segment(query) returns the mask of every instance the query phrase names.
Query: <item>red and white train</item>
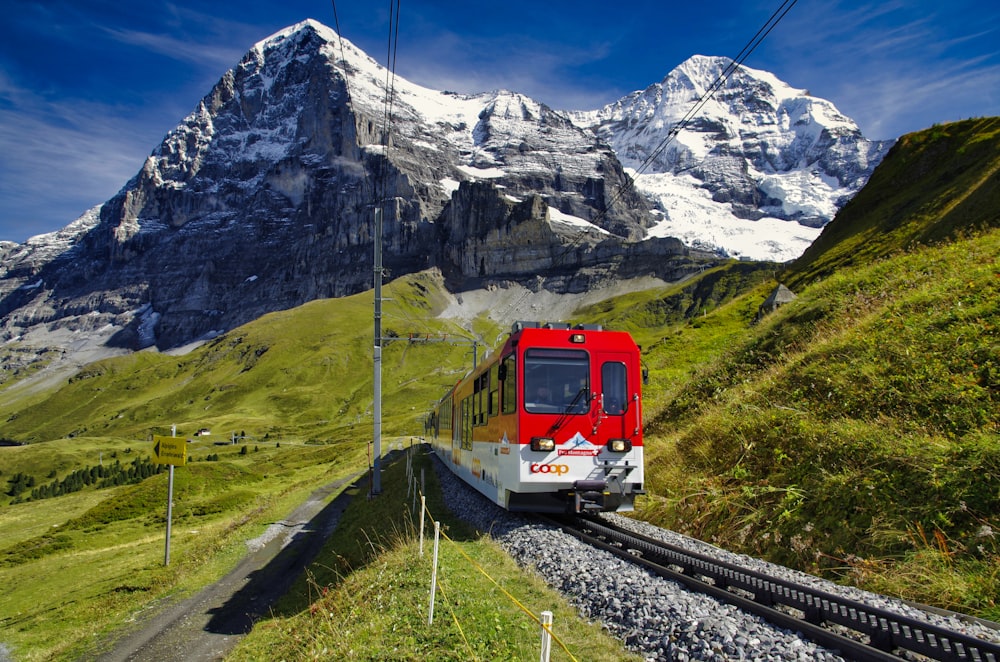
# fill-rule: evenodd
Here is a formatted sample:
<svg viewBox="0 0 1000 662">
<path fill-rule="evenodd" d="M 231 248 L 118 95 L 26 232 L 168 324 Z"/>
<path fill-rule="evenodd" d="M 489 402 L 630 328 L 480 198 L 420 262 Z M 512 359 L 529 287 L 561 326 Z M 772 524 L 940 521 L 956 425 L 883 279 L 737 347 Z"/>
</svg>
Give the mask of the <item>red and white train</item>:
<svg viewBox="0 0 1000 662">
<path fill-rule="evenodd" d="M 598 326 L 516 322 L 504 345 L 464 378 L 436 406 L 426 422 L 436 452 L 454 473 L 500 506 L 512 511 L 552 512 L 632 511 L 636 495 L 643 494 L 642 373 L 638 346 L 627 332 L 605 331 Z"/>
</svg>

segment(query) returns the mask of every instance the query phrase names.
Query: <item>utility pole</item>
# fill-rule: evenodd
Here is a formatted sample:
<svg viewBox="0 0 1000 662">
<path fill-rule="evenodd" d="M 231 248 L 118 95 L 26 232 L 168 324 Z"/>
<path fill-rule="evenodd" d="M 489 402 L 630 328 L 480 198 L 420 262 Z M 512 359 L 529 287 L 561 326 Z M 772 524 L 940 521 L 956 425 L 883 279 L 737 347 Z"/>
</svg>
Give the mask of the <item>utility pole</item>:
<svg viewBox="0 0 1000 662">
<path fill-rule="evenodd" d="M 377 202 L 375 209 L 374 267 L 374 395 L 373 412 L 374 416 L 372 476 L 371 481 L 371 494 L 376 495 L 381 494 L 381 478 L 380 474 L 381 454 L 381 421 L 382 335 L 381 323 L 382 309 L 382 284 L 383 272 L 382 257 L 383 211 L 381 207 Z"/>
</svg>

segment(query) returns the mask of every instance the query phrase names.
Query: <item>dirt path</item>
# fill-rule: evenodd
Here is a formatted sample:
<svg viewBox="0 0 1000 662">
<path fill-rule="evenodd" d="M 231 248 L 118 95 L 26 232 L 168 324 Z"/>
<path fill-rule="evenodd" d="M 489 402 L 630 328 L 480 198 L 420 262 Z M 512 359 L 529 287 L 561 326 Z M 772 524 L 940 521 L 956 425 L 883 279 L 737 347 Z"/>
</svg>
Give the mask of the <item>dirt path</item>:
<svg viewBox="0 0 1000 662">
<path fill-rule="evenodd" d="M 324 506 L 329 496 L 348 483 L 358 480 L 359 476 L 329 483 L 317 490 L 283 521 L 273 524 L 236 568 L 223 578 L 191 598 L 160 609 L 114 643 L 113 648 L 95 658 L 100 662 L 152 662 L 221 660 L 285 592 L 319 552 L 324 542 L 334 529 L 351 498 L 345 492 Z"/>
</svg>

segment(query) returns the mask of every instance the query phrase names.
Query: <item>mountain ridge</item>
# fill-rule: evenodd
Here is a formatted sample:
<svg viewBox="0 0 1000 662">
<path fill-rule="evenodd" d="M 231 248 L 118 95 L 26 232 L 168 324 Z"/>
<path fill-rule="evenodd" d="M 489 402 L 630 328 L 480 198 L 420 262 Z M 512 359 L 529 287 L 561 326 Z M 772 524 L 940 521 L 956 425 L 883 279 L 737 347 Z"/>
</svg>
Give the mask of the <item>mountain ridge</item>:
<svg viewBox="0 0 1000 662">
<path fill-rule="evenodd" d="M 687 247 L 677 239 L 651 232 L 666 214 L 631 178 L 610 144 L 569 116 L 512 91 L 472 95 L 436 92 L 396 77 L 391 142 L 382 115 L 385 69 L 318 21 L 307 20 L 256 43 L 164 140 L 117 195 L 58 232 L 0 249 L 0 326 L 4 340 L 20 338 L 41 327 L 108 333 L 110 346 L 130 349 L 175 347 L 216 334 L 263 314 L 318 298 L 343 296 L 370 287 L 374 189 L 385 200 L 384 265 L 392 275 L 439 267 L 453 290 L 518 283 L 561 291 L 579 291 L 611 280 L 653 276 L 668 282 L 682 278 L 722 257 L 710 241 Z M 741 197 L 748 169 L 725 155 L 720 162 L 736 166 L 736 184 L 726 184 L 717 169 L 704 167 L 695 189 L 726 201 Z M 761 217 L 751 225 L 785 222 Z"/>
</svg>

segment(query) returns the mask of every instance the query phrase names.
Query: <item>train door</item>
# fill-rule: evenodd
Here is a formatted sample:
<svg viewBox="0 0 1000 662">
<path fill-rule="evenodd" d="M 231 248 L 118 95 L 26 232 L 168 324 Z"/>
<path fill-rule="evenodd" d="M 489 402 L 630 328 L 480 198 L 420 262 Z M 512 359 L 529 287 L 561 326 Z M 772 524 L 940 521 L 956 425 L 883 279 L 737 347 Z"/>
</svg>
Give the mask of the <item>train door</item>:
<svg viewBox="0 0 1000 662">
<path fill-rule="evenodd" d="M 600 391 L 598 395 L 598 416 L 600 421 L 602 437 L 630 438 L 637 434 L 640 428 L 636 386 L 632 385 L 637 377 L 629 374 L 629 355 L 625 353 L 607 352 L 600 352 L 596 358 L 600 377 Z"/>
</svg>

